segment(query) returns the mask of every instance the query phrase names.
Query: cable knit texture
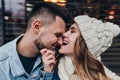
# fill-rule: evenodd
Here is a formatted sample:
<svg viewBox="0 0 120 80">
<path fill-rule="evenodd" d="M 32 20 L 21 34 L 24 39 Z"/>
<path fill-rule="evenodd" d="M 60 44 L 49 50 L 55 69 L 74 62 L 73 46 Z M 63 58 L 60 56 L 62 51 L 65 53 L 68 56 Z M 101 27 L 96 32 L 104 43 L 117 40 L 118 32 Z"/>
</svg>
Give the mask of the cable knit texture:
<svg viewBox="0 0 120 80">
<path fill-rule="evenodd" d="M 60 80 L 80 80 L 75 74 L 74 76 L 72 75 L 74 72 L 74 66 L 71 59 L 69 58 L 71 57 L 65 56 L 60 59 L 60 63 L 58 65 L 58 74 L 60 78 Z"/>
<path fill-rule="evenodd" d="M 60 80 L 82 80 L 80 79 L 79 78 L 77 75 L 72 75 L 74 71 L 74 66 L 71 59 L 69 58 L 71 57 L 65 56 L 61 58 L 59 63 L 58 66 L 58 74 L 60 78 Z M 106 75 L 111 79 L 109 80 L 120 80 L 120 76 L 116 75 L 117 74 L 111 71 L 106 67 L 104 66 L 105 71 Z"/>
<path fill-rule="evenodd" d="M 114 36 L 115 38 L 119 33 L 120 35 L 120 27 L 117 25 L 109 22 L 105 22 L 105 23 L 100 20 L 96 19 L 97 18 L 92 18 L 86 15 L 81 15 L 83 16 L 78 16 L 74 18 L 75 21 L 78 25 L 82 35 L 86 43 L 89 50 L 93 55 L 94 56 L 99 60 L 100 60 L 100 54 L 101 54 L 107 50 L 111 45 L 113 41 Z M 105 72 L 108 77 L 112 80 L 120 80 L 120 76 L 116 75 L 117 74 L 111 71 L 106 67 L 104 65 Z"/>
<path fill-rule="evenodd" d="M 102 53 L 110 47 L 112 43 L 113 38 L 119 34 L 120 33 L 120 29 L 119 26 L 109 22 L 104 23 L 100 20 L 98 20 L 95 18 L 91 18 L 86 15 L 82 15 L 84 16 L 78 16 L 74 18 L 75 21 L 78 25 L 80 29 L 82 35 L 87 45 L 90 52 L 96 57 L 100 56 L 101 52 Z"/>
</svg>

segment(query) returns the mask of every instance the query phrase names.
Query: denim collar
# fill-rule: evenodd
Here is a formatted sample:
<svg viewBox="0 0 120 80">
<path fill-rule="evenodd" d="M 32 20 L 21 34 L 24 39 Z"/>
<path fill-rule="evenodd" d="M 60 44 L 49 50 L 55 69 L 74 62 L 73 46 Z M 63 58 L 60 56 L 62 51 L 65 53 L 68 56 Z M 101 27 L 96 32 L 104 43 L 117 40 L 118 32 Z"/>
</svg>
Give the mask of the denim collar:
<svg viewBox="0 0 120 80">
<path fill-rule="evenodd" d="M 18 55 L 17 51 L 17 47 L 16 44 L 17 46 L 17 41 L 22 37 L 25 35 L 23 34 L 21 35 L 17 38 L 14 40 L 13 41 L 11 45 L 12 45 L 10 50 L 9 59 L 9 60 L 11 71 L 14 77 L 20 76 L 24 74 L 27 74 L 24 68 L 23 67 Z M 33 68 L 34 70 L 41 62 L 41 61 L 40 57 L 38 57 Z"/>
</svg>

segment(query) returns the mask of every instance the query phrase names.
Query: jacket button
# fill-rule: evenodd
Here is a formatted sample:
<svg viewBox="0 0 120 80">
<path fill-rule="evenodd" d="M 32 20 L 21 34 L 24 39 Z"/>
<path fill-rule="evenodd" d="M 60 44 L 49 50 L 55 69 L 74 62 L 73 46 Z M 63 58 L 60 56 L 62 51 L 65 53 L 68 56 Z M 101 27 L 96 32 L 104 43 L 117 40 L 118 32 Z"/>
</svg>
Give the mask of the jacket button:
<svg viewBox="0 0 120 80">
<path fill-rule="evenodd" d="M 28 76 L 26 75 L 23 77 L 28 78 Z"/>
<path fill-rule="evenodd" d="M 40 74 L 40 78 L 43 78 L 43 76 L 44 75 Z"/>
</svg>

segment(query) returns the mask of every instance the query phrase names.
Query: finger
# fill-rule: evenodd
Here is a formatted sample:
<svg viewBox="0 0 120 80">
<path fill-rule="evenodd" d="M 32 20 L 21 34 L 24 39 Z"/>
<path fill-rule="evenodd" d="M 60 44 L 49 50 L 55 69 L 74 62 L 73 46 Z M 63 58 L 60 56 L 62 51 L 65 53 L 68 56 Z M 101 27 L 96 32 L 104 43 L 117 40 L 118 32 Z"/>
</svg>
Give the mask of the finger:
<svg viewBox="0 0 120 80">
<path fill-rule="evenodd" d="M 45 58 L 50 55 L 51 55 L 55 56 L 54 52 L 49 50 L 47 50 L 42 56 Z"/>
<path fill-rule="evenodd" d="M 53 60 L 49 60 L 49 64 L 52 65 L 53 65 L 57 62 L 56 61 L 52 59 Z"/>
<path fill-rule="evenodd" d="M 50 54 L 52 55 L 47 56 L 43 55 L 42 58 L 43 62 L 50 60 L 53 60 L 51 59 L 56 60 L 54 55 Z"/>
<path fill-rule="evenodd" d="M 51 54 L 48 56 L 43 55 L 42 58 L 43 63 L 46 63 L 50 61 L 48 60 L 54 60 L 55 61 L 56 60 L 54 55 Z"/>
<path fill-rule="evenodd" d="M 48 49 L 45 55 L 47 56 L 51 55 L 55 56 L 55 53 L 53 51 L 49 50 Z"/>
<path fill-rule="evenodd" d="M 43 64 L 45 65 L 43 66 L 53 66 L 56 62 L 56 61 L 52 59 L 52 60 L 45 61 L 47 62 Z"/>
<path fill-rule="evenodd" d="M 53 60 L 51 59 L 55 60 L 55 56 L 51 55 L 50 55 L 46 57 L 46 60 Z"/>
<path fill-rule="evenodd" d="M 41 55 L 43 55 L 49 50 L 45 48 L 41 50 L 40 51 Z"/>
</svg>

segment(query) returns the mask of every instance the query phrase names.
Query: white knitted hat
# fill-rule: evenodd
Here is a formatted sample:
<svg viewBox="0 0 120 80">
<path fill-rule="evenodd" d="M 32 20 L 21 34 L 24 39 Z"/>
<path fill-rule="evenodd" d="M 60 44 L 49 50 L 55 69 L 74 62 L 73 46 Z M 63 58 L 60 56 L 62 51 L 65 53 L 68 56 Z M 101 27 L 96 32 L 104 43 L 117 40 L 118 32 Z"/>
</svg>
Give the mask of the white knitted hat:
<svg viewBox="0 0 120 80">
<path fill-rule="evenodd" d="M 78 25 L 80 29 L 82 35 L 85 41 L 90 52 L 96 57 L 97 57 L 111 46 L 113 38 L 116 36 L 120 33 L 120 29 L 119 26 L 109 22 L 104 23 L 100 20 L 98 20 L 95 18 L 91 18 L 86 15 L 81 15 L 83 16 L 78 16 L 74 18 L 75 21 Z"/>
</svg>

